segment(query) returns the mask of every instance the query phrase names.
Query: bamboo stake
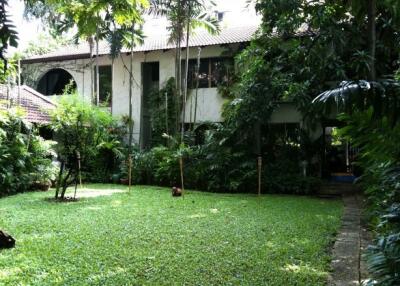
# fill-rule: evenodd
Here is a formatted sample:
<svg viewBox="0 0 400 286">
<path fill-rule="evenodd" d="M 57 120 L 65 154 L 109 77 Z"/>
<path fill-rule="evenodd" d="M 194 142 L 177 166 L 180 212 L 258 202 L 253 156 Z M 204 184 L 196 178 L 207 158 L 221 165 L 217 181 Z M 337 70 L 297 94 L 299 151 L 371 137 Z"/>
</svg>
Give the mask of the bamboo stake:
<svg viewBox="0 0 400 286">
<path fill-rule="evenodd" d="M 76 199 L 77 190 L 78 184 L 78 179 L 79 177 L 80 185 L 81 189 L 82 189 L 81 174 L 80 169 L 81 165 L 80 164 L 80 155 L 79 151 L 76 151 L 78 170 L 78 174 L 76 178 L 75 176 L 75 184 L 74 195 L 74 199 Z"/>
<path fill-rule="evenodd" d="M 165 91 L 165 118 L 166 116 L 165 120 L 166 134 L 169 134 L 168 118 L 168 93 L 169 92 Z"/>
<path fill-rule="evenodd" d="M 182 155 L 179 159 L 180 168 L 181 182 L 182 196 L 184 199 L 185 192 L 184 187 L 184 183 L 183 168 L 183 160 Z"/>
<path fill-rule="evenodd" d="M 132 178 L 131 174 L 132 168 L 132 160 L 131 156 L 129 156 L 128 161 L 128 173 L 129 171 L 128 176 L 128 190 L 130 193 L 131 189 L 131 182 Z"/>
<path fill-rule="evenodd" d="M 262 157 L 260 156 L 258 156 L 258 196 L 262 195 L 261 194 L 261 179 L 262 163 Z"/>
<path fill-rule="evenodd" d="M 81 153 L 77 152 L 78 166 L 79 178 L 80 188 L 83 189 L 82 184 L 81 169 L 81 159 L 80 154 Z"/>
</svg>

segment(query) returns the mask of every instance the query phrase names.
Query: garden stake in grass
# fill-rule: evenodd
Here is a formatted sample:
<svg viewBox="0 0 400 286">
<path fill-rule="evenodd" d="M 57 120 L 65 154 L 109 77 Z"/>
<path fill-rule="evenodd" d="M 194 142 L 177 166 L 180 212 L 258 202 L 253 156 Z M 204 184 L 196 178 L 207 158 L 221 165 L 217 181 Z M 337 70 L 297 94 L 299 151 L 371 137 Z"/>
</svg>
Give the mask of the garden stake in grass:
<svg viewBox="0 0 400 286">
<path fill-rule="evenodd" d="M 77 152 L 78 166 L 79 177 L 79 181 L 81 189 L 83 189 L 82 184 L 81 168 L 81 161 L 80 152 Z"/>
<path fill-rule="evenodd" d="M 184 187 L 184 183 L 183 168 L 183 160 L 182 155 L 179 159 L 180 168 L 181 182 L 182 192 L 182 196 L 184 199 L 185 192 Z"/>
<path fill-rule="evenodd" d="M 129 156 L 128 161 L 128 190 L 130 193 L 131 187 L 131 181 L 132 177 L 131 179 L 132 164 L 132 160 L 131 156 Z"/>
<path fill-rule="evenodd" d="M 261 179 L 262 163 L 262 157 L 260 156 L 258 156 L 258 196 L 262 195 L 261 194 Z"/>
<path fill-rule="evenodd" d="M 74 199 L 76 199 L 77 189 L 78 182 L 78 178 L 79 178 L 80 184 L 81 189 L 82 189 L 81 172 L 80 155 L 79 151 L 76 152 L 77 160 L 78 173 L 77 176 L 75 178 L 75 186 L 74 195 Z"/>
</svg>

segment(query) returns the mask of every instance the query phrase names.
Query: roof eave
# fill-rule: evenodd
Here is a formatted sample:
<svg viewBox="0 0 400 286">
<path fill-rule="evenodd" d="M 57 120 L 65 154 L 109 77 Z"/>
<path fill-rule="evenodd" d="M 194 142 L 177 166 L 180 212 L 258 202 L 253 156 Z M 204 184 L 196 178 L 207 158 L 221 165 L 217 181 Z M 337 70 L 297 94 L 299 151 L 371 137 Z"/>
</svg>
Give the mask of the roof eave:
<svg viewBox="0 0 400 286">
<path fill-rule="evenodd" d="M 90 53 L 86 53 L 84 54 L 74 54 L 58 56 L 46 57 L 36 58 L 26 59 L 22 59 L 21 62 L 23 64 L 42 63 L 46 62 L 59 61 L 73 60 L 82 59 L 89 59 L 90 57 Z"/>
<path fill-rule="evenodd" d="M 25 59 L 21 60 L 21 64 L 44 63 L 49 62 L 62 61 L 82 59 L 90 59 L 90 53 L 83 54 L 72 54 L 59 56 L 47 57 L 37 58 Z M 189 48 L 204 47 L 208 47 L 226 45 L 232 45 L 236 44 L 247 43 L 251 40 L 244 40 L 242 41 L 235 41 L 223 43 L 219 43 L 204 45 L 189 45 Z M 177 47 L 170 47 L 168 48 L 146 49 L 134 51 L 134 53 L 144 53 L 160 51 L 164 52 L 175 49 Z M 123 50 L 121 53 L 128 55 L 130 54 L 130 51 Z M 102 53 L 98 56 L 105 56 L 110 55 Z M 187 48 L 184 45 L 182 48 L 183 49 Z"/>
</svg>

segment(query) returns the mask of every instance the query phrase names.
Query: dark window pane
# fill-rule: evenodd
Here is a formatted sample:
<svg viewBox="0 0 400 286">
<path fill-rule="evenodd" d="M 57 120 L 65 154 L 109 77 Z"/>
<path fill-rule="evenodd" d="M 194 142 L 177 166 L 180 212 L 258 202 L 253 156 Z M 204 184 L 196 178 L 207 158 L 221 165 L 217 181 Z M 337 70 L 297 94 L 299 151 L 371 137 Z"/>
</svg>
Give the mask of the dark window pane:
<svg viewBox="0 0 400 286">
<path fill-rule="evenodd" d="M 199 88 L 205 88 L 209 87 L 209 60 L 207 59 L 201 59 L 200 64 L 199 71 L 198 69 L 197 77 L 199 81 Z M 197 68 L 196 66 L 196 70 L 197 72 Z"/>
<path fill-rule="evenodd" d="M 216 59 L 211 59 L 211 76 L 210 74 L 211 80 L 211 87 L 216 87 L 221 84 L 225 83 L 229 81 L 229 75 L 232 68 L 233 70 L 233 60 L 230 58 L 214 58 Z"/>
<path fill-rule="evenodd" d="M 188 76 L 188 88 L 191 89 L 195 89 L 197 84 L 197 78 L 198 80 L 198 87 L 201 88 L 208 88 L 209 86 L 209 59 L 201 59 L 200 62 L 200 66 L 198 66 L 198 64 L 197 59 L 190 59 L 189 61 Z M 185 76 L 185 69 L 186 63 L 184 59 L 182 62 L 182 78 L 186 77 Z"/>
<path fill-rule="evenodd" d="M 112 70 L 111 66 L 99 66 L 99 103 L 105 106 L 110 106 L 111 102 L 112 86 Z M 95 73 L 95 83 L 96 81 L 96 72 Z M 96 67 L 95 70 L 96 71 Z"/>
<path fill-rule="evenodd" d="M 197 61 L 195 60 L 189 60 L 188 77 L 188 89 L 194 89 L 196 86 L 196 69 Z M 183 79 L 185 75 L 185 70 L 186 64 L 187 63 L 183 62 L 183 69 L 182 67 L 183 75 Z"/>
</svg>

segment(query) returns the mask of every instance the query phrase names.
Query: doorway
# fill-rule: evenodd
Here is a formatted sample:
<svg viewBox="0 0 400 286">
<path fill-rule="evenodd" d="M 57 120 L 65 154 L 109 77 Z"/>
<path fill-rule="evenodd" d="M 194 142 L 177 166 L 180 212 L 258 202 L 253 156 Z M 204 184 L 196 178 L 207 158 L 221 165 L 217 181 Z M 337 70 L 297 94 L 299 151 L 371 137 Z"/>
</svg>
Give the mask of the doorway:
<svg viewBox="0 0 400 286">
<path fill-rule="evenodd" d="M 151 110 L 151 98 L 153 93 L 159 91 L 159 72 L 160 74 L 159 66 L 159 62 L 146 62 L 142 64 L 142 84 L 143 82 L 142 91 L 141 118 L 140 149 L 150 149 L 152 144 L 152 140 L 151 136 L 152 132 L 152 128 L 151 117 L 152 117 Z"/>
</svg>

